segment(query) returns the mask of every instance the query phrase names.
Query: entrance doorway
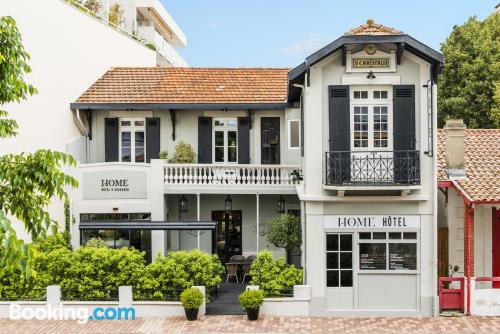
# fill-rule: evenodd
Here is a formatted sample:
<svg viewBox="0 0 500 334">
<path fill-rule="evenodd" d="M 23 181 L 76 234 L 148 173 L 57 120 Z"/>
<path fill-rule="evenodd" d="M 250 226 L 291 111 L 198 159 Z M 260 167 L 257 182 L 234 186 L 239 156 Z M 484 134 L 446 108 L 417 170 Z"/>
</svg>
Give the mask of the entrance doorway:
<svg viewBox="0 0 500 334">
<path fill-rule="evenodd" d="M 242 255 L 242 211 L 212 211 L 212 220 L 217 222 L 217 227 L 215 233 L 216 252 L 220 260 L 224 263 L 228 261 L 231 256 L 236 255 Z"/>
<path fill-rule="evenodd" d="M 500 277 L 500 210 L 496 209 L 497 208 L 492 208 L 492 277 Z M 493 282 L 493 288 L 500 289 L 500 282 Z"/>
</svg>

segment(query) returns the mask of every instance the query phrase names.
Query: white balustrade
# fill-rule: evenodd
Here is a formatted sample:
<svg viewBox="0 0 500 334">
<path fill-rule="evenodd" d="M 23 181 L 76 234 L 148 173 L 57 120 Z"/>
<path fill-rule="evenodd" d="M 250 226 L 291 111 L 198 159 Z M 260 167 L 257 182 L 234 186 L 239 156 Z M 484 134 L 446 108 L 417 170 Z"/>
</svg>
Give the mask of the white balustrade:
<svg viewBox="0 0 500 334">
<path fill-rule="evenodd" d="M 170 164 L 166 163 L 164 167 L 164 180 L 165 184 L 180 185 L 209 185 L 232 186 L 250 186 L 281 187 L 292 186 L 296 184 L 295 173 L 300 171 L 300 166 L 280 165 L 240 165 L 236 164 L 232 165 L 204 164 Z"/>
</svg>

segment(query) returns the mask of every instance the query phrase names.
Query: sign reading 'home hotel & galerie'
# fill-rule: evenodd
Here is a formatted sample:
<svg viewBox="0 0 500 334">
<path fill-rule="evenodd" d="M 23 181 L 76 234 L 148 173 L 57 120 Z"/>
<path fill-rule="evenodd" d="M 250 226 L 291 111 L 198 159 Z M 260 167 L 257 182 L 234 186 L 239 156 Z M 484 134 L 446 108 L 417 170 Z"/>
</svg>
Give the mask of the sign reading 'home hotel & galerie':
<svg viewBox="0 0 500 334">
<path fill-rule="evenodd" d="M 324 228 L 341 229 L 373 229 L 377 228 L 394 229 L 412 229 L 420 227 L 420 216 L 416 215 L 372 215 L 374 216 L 365 215 L 361 216 L 357 215 L 328 215 L 324 217 Z"/>
<path fill-rule="evenodd" d="M 101 171 L 87 172 L 83 174 L 83 199 L 87 200 L 104 199 L 143 199 L 147 198 L 147 171 L 129 171 L 119 170 L 117 171 Z"/>
</svg>

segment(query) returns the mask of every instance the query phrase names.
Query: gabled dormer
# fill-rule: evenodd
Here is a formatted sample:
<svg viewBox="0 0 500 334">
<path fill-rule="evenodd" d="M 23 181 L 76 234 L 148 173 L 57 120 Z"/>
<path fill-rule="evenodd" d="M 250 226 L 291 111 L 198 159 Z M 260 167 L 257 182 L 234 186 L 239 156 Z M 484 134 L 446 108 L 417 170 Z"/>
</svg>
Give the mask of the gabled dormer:
<svg viewBox="0 0 500 334">
<path fill-rule="evenodd" d="M 409 191 L 423 188 L 424 170 L 426 178 L 432 179 L 436 119 L 436 96 L 435 83 L 443 64 L 443 58 L 441 54 L 401 31 L 368 20 L 365 24 L 346 32 L 343 36 L 306 58 L 305 62 L 289 73 L 291 100 L 300 93 L 304 110 L 305 166 L 308 191 L 313 193 L 336 190 L 340 193 L 371 190 Z M 319 175 L 319 165 L 323 166 L 321 171 L 322 181 L 311 180 Z"/>
</svg>

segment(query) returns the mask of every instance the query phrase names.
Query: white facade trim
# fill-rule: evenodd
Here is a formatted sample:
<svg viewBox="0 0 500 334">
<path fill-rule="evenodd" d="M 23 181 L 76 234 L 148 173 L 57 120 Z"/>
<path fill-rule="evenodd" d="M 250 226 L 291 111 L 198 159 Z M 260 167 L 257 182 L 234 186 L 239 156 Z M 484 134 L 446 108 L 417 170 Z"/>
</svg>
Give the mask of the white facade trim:
<svg viewBox="0 0 500 334">
<path fill-rule="evenodd" d="M 396 75 L 378 75 L 373 79 L 368 79 L 365 74 L 362 76 L 342 76 L 341 81 L 343 85 L 398 85 L 402 82 L 400 76 Z"/>
</svg>

